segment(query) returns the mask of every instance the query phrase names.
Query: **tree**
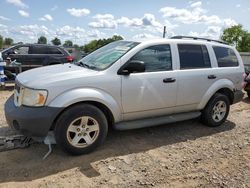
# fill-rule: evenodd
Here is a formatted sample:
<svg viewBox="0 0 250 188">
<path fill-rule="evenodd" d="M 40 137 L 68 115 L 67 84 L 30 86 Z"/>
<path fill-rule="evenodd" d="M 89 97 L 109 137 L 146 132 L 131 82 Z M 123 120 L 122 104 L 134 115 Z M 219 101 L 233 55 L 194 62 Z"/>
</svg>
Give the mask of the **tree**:
<svg viewBox="0 0 250 188">
<path fill-rule="evenodd" d="M 14 42 L 12 38 L 5 38 L 4 42 L 4 46 L 5 45 L 9 46 L 13 44 L 13 42 Z"/>
<path fill-rule="evenodd" d="M 73 42 L 70 40 L 66 40 L 63 45 L 65 47 L 72 47 L 73 46 Z"/>
<path fill-rule="evenodd" d="M 38 42 L 36 43 L 41 44 L 47 44 L 47 38 L 45 36 L 41 36 L 38 38 Z"/>
<path fill-rule="evenodd" d="M 3 48 L 3 38 L 0 34 L 0 49 Z"/>
<path fill-rule="evenodd" d="M 74 49 L 79 50 L 80 50 L 80 46 L 76 44 L 73 45 Z"/>
<path fill-rule="evenodd" d="M 124 39 L 122 37 L 118 35 L 114 35 L 112 38 L 102 39 L 90 41 L 90 42 L 82 47 L 80 48 L 84 50 L 84 52 L 89 53 L 103 46 L 115 41 L 122 40 Z"/>
<path fill-rule="evenodd" d="M 61 45 L 61 42 L 59 38 L 56 37 L 51 41 L 53 45 L 57 45 L 55 46 Z"/>
<path fill-rule="evenodd" d="M 112 38 L 113 41 L 123 40 L 123 37 L 118 35 L 114 35 Z"/>
<path fill-rule="evenodd" d="M 232 45 L 235 45 L 238 51 L 250 51 L 250 32 L 249 34 L 247 30 L 244 30 L 242 25 L 237 25 L 233 26 L 224 30 L 222 35 L 221 38 L 223 41 L 227 42 Z"/>
<path fill-rule="evenodd" d="M 242 40 L 239 44 L 237 49 L 242 52 L 250 52 L 250 33 L 247 33 L 242 36 Z"/>
</svg>

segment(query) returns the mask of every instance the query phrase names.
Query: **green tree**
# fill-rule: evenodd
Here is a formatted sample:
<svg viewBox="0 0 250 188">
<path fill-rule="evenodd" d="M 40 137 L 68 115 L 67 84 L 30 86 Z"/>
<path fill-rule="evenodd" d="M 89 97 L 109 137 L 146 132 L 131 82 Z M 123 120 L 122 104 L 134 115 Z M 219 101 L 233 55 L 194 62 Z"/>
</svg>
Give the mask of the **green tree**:
<svg viewBox="0 0 250 188">
<path fill-rule="evenodd" d="M 241 25 L 236 25 L 234 26 L 233 26 L 224 30 L 222 35 L 221 38 L 223 41 L 227 42 L 232 45 L 235 45 L 238 51 L 250 51 L 250 45 L 249 43 L 250 39 L 250 35 L 247 30 L 243 29 L 243 26 Z"/>
<path fill-rule="evenodd" d="M 5 45 L 9 46 L 13 44 L 13 42 L 14 42 L 12 38 L 5 38 L 4 42 L 4 46 Z"/>
<path fill-rule="evenodd" d="M 76 44 L 73 45 L 74 49 L 80 50 L 80 46 Z"/>
<path fill-rule="evenodd" d="M 51 41 L 53 45 L 57 45 L 55 46 L 61 45 L 61 42 L 59 38 L 56 37 Z"/>
<path fill-rule="evenodd" d="M 73 46 L 73 42 L 70 40 L 66 40 L 63 45 L 63 46 L 68 47 L 72 47 Z"/>
<path fill-rule="evenodd" d="M 80 48 L 84 50 L 84 52 L 89 53 L 103 46 L 115 41 L 122 40 L 124 39 L 122 37 L 118 35 L 114 35 L 114 36 L 110 38 L 104 39 L 95 40 L 91 41 L 87 44 Z"/>
<path fill-rule="evenodd" d="M 41 36 L 38 38 L 38 42 L 36 43 L 41 44 L 47 44 L 47 38 L 45 36 Z"/>
<path fill-rule="evenodd" d="M 238 48 L 237 49 L 242 52 L 250 52 L 250 33 L 247 33 L 243 35 L 242 38 L 241 42 L 238 44 Z"/>
<path fill-rule="evenodd" d="M 3 38 L 0 34 L 0 49 L 3 48 L 3 41 L 4 43 Z"/>
<path fill-rule="evenodd" d="M 123 37 L 118 35 L 114 35 L 112 38 L 112 40 L 116 41 L 121 40 L 123 40 Z"/>
</svg>

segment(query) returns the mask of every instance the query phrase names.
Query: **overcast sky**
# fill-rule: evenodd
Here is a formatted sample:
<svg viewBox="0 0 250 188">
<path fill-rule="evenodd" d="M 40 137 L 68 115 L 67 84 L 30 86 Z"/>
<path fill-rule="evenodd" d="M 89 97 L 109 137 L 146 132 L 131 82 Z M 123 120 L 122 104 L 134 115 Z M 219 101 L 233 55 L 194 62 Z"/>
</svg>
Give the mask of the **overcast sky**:
<svg viewBox="0 0 250 188">
<path fill-rule="evenodd" d="M 173 0 L 0 0 L 0 34 L 5 37 L 10 37 L 14 38 L 15 42 L 21 41 L 28 42 L 37 42 L 37 38 L 42 35 L 46 36 L 50 40 L 56 36 L 63 40 L 72 40 L 73 42 L 81 45 L 91 40 L 99 38 L 109 37 L 115 34 L 121 35 L 128 40 L 144 38 L 156 38 L 162 36 L 163 25 L 167 25 L 167 36 L 180 35 L 190 35 L 206 37 L 218 39 L 223 29 L 240 23 L 250 32 L 250 0 L 217 0 L 195 1 Z"/>
</svg>

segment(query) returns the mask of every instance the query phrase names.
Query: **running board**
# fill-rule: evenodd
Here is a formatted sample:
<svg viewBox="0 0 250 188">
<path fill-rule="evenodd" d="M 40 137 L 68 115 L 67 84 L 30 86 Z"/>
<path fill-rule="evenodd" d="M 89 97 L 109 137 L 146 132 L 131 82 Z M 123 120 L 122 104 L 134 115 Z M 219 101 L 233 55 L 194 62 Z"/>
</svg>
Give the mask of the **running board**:
<svg viewBox="0 0 250 188">
<path fill-rule="evenodd" d="M 174 115 L 163 116 L 151 118 L 137 120 L 122 122 L 120 122 L 116 124 L 114 124 L 114 128 L 117 130 L 126 130 L 142 128 L 161 125 L 168 123 L 172 123 L 176 122 L 181 121 L 192 119 L 199 117 L 201 114 L 201 112 L 187 112 L 189 113 L 172 114 Z"/>
</svg>

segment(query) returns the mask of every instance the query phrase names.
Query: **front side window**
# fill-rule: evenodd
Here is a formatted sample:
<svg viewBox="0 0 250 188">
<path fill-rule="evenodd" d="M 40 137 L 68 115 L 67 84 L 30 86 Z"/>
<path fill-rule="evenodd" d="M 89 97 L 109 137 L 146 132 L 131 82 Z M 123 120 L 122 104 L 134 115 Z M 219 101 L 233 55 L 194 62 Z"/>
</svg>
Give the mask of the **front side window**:
<svg viewBox="0 0 250 188">
<path fill-rule="evenodd" d="M 178 48 L 180 60 L 180 68 L 183 69 L 194 69 L 203 68 L 207 68 L 211 67 L 211 65 L 209 55 L 207 49 L 205 45 L 201 45 L 185 44 L 178 44 Z"/>
<path fill-rule="evenodd" d="M 29 47 L 27 46 L 22 46 L 20 47 L 19 47 L 14 50 L 16 54 L 25 55 L 27 55 L 29 52 Z"/>
<path fill-rule="evenodd" d="M 117 42 L 113 42 L 105 46 L 100 48 L 88 55 L 83 58 L 76 63 L 77 65 L 84 66 L 84 67 L 96 70 L 103 70 L 109 67 L 130 50 L 140 43 L 135 42 L 123 41 L 115 41 Z"/>
<path fill-rule="evenodd" d="M 170 45 L 164 45 L 157 45 L 146 48 L 137 53 L 137 54 L 130 59 L 132 62 L 132 60 L 143 61 L 145 65 L 145 72 L 150 72 L 165 71 L 172 70 L 172 61 L 171 54 Z"/>
<path fill-rule="evenodd" d="M 224 47 L 214 46 L 213 47 L 217 60 L 218 64 L 218 67 L 234 67 L 239 65 L 238 62 L 238 61 L 237 57 L 232 49 Z"/>
</svg>

